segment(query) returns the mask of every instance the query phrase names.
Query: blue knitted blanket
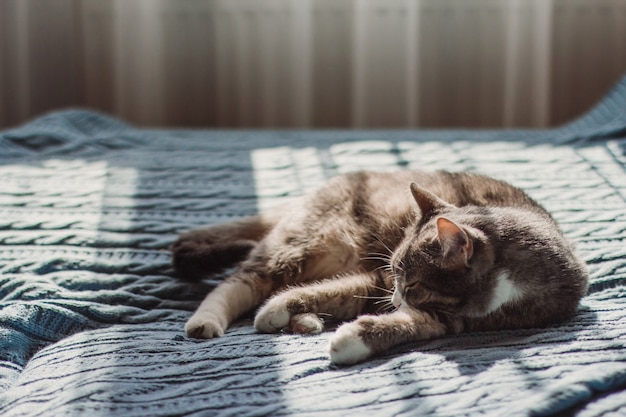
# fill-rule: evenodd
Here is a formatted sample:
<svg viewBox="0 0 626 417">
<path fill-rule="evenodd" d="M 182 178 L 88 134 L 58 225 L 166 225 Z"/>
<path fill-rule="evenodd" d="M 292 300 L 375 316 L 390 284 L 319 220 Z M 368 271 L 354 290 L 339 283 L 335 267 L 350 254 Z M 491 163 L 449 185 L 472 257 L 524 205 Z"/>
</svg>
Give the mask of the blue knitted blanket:
<svg viewBox="0 0 626 417">
<path fill-rule="evenodd" d="M 626 138 L 626 77 L 597 107 L 573 123 L 551 130 L 261 131 L 160 130 L 139 129 L 95 112 L 73 110 L 49 114 L 21 127 L 0 133 L 0 416 L 110 416 L 235 415 L 361 416 L 562 415 L 601 416 L 626 415 Z M 224 276 L 215 276 L 199 284 L 182 283 L 173 277 L 168 248 L 180 231 L 252 214 L 314 189 L 335 174 L 362 169 L 393 170 L 410 169 L 474 170 L 517 184 L 552 212 L 589 266 L 593 281 L 577 315 L 565 323 L 544 329 L 464 334 L 397 348 L 383 356 L 352 367 L 335 367 L 327 359 L 328 332 L 314 336 L 256 334 L 249 318 L 241 320 L 222 337 L 212 341 L 186 338 L 182 327 L 201 299 Z"/>
</svg>

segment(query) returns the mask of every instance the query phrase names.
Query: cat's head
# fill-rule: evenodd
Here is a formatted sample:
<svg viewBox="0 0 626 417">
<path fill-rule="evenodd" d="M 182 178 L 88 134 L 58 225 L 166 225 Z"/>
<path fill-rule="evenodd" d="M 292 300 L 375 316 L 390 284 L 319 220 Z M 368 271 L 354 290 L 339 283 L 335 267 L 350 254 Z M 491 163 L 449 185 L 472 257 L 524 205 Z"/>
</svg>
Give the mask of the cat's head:
<svg viewBox="0 0 626 417">
<path fill-rule="evenodd" d="M 407 231 L 403 242 L 399 245 L 392 258 L 392 269 L 396 277 L 396 285 L 393 301 L 396 307 L 403 304 L 424 310 L 445 312 L 455 315 L 474 317 L 484 316 L 494 310 L 495 287 L 506 277 L 506 271 L 496 269 L 496 249 L 493 238 L 489 235 L 494 233 L 493 219 L 488 209 L 474 206 L 457 207 L 446 202 L 430 192 L 415 184 L 411 184 L 411 193 L 415 201 L 418 221 Z"/>
</svg>

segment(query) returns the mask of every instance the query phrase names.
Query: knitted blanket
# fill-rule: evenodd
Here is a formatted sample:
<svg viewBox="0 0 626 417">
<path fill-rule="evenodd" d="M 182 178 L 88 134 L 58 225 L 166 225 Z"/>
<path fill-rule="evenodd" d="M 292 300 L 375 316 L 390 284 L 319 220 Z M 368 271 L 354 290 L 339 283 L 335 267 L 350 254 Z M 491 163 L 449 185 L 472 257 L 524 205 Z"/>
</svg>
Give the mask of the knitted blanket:
<svg viewBox="0 0 626 417">
<path fill-rule="evenodd" d="M 254 131 L 176 130 L 139 129 L 99 113 L 77 110 L 52 113 L 18 128 L 0 133 L 0 414 L 4 416 L 112 416 L 233 415 L 364 416 L 561 415 L 604 416 L 626 414 L 626 97 L 626 77 L 600 104 L 583 117 L 563 127 L 548 130 Z M 224 336 L 210 341 L 186 338 L 182 326 L 201 300 L 224 276 L 214 276 L 196 285 L 175 279 L 167 246 L 184 230 L 252 214 L 314 189 L 335 174 L 362 169 L 391 170 L 412 169 L 471 170 L 491 175 L 523 188 L 553 214 L 589 266 L 592 282 L 575 318 L 550 328 L 466 334 L 397 347 L 385 355 L 351 367 L 332 366 L 327 357 L 328 331 L 316 336 L 256 334 L 248 317 L 237 322 Z"/>
</svg>

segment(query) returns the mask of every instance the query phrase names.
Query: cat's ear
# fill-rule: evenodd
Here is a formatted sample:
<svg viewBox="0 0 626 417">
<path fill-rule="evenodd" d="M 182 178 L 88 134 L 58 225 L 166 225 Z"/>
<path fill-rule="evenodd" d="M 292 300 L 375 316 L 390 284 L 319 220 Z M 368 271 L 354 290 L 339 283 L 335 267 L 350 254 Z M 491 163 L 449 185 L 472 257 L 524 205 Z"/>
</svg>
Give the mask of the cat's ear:
<svg viewBox="0 0 626 417">
<path fill-rule="evenodd" d="M 427 190 L 421 187 L 415 183 L 411 183 L 410 186 L 411 193 L 419 208 L 423 217 L 425 217 L 435 210 L 449 206 L 449 204 Z"/>
<path fill-rule="evenodd" d="M 444 217 L 439 217 L 437 220 L 438 237 L 442 248 L 444 261 L 446 265 L 453 269 L 459 269 L 469 266 L 469 261 L 473 253 L 473 242 L 471 238 L 464 229 L 452 221 Z"/>
</svg>

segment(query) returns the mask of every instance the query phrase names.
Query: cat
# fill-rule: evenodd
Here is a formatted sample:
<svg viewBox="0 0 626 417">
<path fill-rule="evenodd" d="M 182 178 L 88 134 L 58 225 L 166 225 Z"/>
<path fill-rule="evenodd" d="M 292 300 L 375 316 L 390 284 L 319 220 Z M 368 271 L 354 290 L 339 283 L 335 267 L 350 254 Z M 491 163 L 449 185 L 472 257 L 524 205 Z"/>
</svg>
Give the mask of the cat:
<svg viewBox="0 0 626 417">
<path fill-rule="evenodd" d="M 212 338 L 222 335 L 233 321 L 260 306 L 253 321 L 257 332 L 271 333 L 287 330 L 299 333 L 320 334 L 326 317 L 343 322 L 330 337 L 329 360 L 338 365 L 353 364 L 387 351 L 395 345 L 465 332 L 539 327 L 569 319 L 576 311 L 579 301 L 587 292 L 588 276 L 585 264 L 579 259 L 550 214 L 521 190 L 507 183 L 475 173 L 405 171 L 384 173 L 362 171 L 335 177 L 317 191 L 259 215 L 182 234 L 172 247 L 174 268 L 183 278 L 199 279 L 236 264 L 236 269 L 207 296 L 184 327 L 189 337 Z"/>
</svg>

